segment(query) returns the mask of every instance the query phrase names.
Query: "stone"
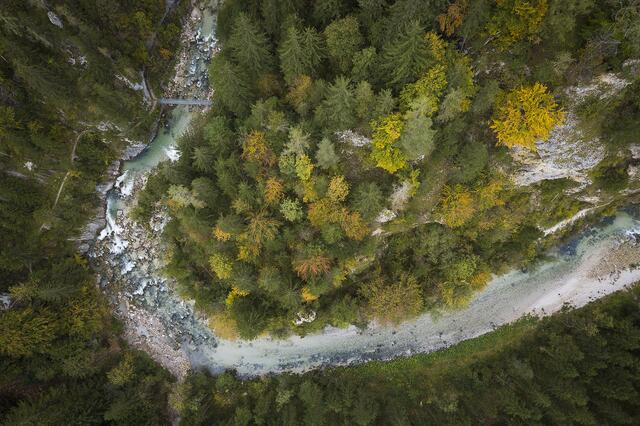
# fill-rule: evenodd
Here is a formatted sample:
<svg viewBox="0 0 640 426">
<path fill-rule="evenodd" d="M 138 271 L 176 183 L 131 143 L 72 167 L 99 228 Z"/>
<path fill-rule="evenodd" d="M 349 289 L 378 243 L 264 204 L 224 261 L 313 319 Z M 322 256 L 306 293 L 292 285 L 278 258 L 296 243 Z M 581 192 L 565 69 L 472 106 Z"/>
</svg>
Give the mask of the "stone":
<svg viewBox="0 0 640 426">
<path fill-rule="evenodd" d="M 64 26 L 61 20 L 54 12 L 50 11 L 48 11 L 47 14 L 48 17 L 50 22 L 55 26 L 59 28 L 63 28 Z"/>
</svg>

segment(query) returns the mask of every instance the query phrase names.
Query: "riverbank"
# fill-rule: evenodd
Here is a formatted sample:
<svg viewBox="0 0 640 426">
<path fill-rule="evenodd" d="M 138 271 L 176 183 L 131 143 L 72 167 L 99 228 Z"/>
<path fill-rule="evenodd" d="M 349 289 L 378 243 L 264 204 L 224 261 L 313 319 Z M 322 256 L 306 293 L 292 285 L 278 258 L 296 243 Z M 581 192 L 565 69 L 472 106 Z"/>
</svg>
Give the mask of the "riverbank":
<svg viewBox="0 0 640 426">
<path fill-rule="evenodd" d="M 83 252 L 87 252 L 92 266 L 96 272 L 98 284 L 108 299 L 117 318 L 123 322 L 125 339 L 134 347 L 145 351 L 177 377 L 182 377 L 191 366 L 180 346 L 196 336 L 187 335 L 181 330 L 173 331 L 168 319 L 149 314 L 159 304 L 170 304 L 171 316 L 193 321 L 192 307 L 178 298 L 159 303 L 171 285 L 162 275 L 162 246 L 158 242 L 149 243 L 148 229 L 130 219 L 129 212 L 135 205 L 135 197 L 145 184 L 150 172 L 163 161 L 174 160 L 179 156 L 175 141 L 186 131 L 193 116 L 201 112 L 202 108 L 179 107 L 171 110 L 165 125 L 160 127 L 149 145 L 136 145 L 128 150 L 121 161 L 117 161 L 111 166 L 105 183 L 98 188 L 99 198 L 105 209 L 86 227 L 80 247 Z M 215 1 L 210 8 L 203 7 L 205 1 L 195 4 L 181 36 L 182 46 L 175 68 L 175 76 L 168 86 L 165 96 L 207 99 L 211 94 L 206 77 L 208 65 L 215 50 Z M 150 229 L 159 237 L 168 217 L 160 210 L 151 220 Z"/>
<path fill-rule="evenodd" d="M 227 369 L 236 369 L 241 376 L 250 377 L 269 373 L 300 372 L 328 366 L 347 365 L 374 360 L 386 360 L 418 353 L 429 353 L 492 331 L 527 314 L 548 315 L 561 309 L 566 303 L 578 307 L 623 288 L 640 279 L 640 245 L 640 222 L 634 213 L 619 212 L 617 216 L 585 231 L 569 245 L 550 253 L 550 259 L 532 267 L 528 272 L 517 271 L 497 278 L 464 309 L 452 312 L 444 312 L 437 316 L 426 314 L 395 327 L 384 327 L 373 324 L 363 331 L 353 326 L 343 329 L 328 327 L 322 333 L 280 340 L 264 337 L 251 341 L 231 341 L 218 339 L 207 326 L 205 318 L 197 313 L 192 303 L 186 302 L 177 294 L 172 281 L 163 277 L 162 270 L 165 249 L 161 240 L 161 231 L 168 217 L 160 210 L 152 218 L 148 229 L 130 219 L 128 213 L 135 204 L 135 196 L 145 183 L 145 175 L 139 175 L 124 192 L 120 211 L 116 216 L 117 239 L 105 239 L 101 255 L 111 267 L 102 282 L 125 326 L 125 336 L 132 345 L 146 351 L 158 362 L 178 377 L 183 377 L 190 368 L 204 368 L 217 373 Z"/>
<path fill-rule="evenodd" d="M 438 315 L 426 314 L 395 327 L 384 327 L 373 324 L 364 331 L 352 326 L 346 329 L 328 328 L 321 334 L 277 340 L 269 338 L 260 338 L 250 342 L 219 341 L 216 348 L 201 347 L 191 353 L 193 366 L 207 367 L 213 371 L 224 369 L 236 369 L 240 375 L 247 377 L 269 373 L 302 372 L 325 366 L 346 365 L 374 360 L 384 360 L 420 353 L 428 353 L 492 331 L 498 327 L 512 322 L 526 315 L 548 315 L 558 311 L 565 305 L 580 306 L 624 288 L 640 279 L 640 249 L 639 241 L 640 222 L 621 211 L 611 223 L 585 231 L 577 243 L 573 255 L 552 254 L 552 259 L 533 267 L 527 272 L 512 272 L 493 280 L 486 289 L 475 297 L 467 308 Z"/>
</svg>

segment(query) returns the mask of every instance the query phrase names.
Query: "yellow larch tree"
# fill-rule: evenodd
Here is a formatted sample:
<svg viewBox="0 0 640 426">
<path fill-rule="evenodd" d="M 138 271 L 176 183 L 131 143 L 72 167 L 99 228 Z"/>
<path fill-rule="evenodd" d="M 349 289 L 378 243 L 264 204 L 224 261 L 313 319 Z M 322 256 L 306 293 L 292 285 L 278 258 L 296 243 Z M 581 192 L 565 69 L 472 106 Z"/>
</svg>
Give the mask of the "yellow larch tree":
<svg viewBox="0 0 640 426">
<path fill-rule="evenodd" d="M 499 144 L 509 147 L 520 146 L 536 151 L 535 141 L 547 139 L 552 128 L 564 121 L 565 115 L 559 108 L 557 104 L 545 86 L 537 82 L 533 86 L 524 86 L 516 89 L 507 94 L 503 99 L 498 102 L 492 121 L 491 127 L 494 131 Z"/>
<path fill-rule="evenodd" d="M 396 143 L 400 137 L 404 125 L 400 113 L 394 113 L 380 119 L 372 121 L 371 126 L 373 130 L 373 134 L 371 158 L 376 164 L 376 166 L 381 168 L 392 174 L 406 166 L 406 159 L 400 148 L 396 147 Z"/>
</svg>

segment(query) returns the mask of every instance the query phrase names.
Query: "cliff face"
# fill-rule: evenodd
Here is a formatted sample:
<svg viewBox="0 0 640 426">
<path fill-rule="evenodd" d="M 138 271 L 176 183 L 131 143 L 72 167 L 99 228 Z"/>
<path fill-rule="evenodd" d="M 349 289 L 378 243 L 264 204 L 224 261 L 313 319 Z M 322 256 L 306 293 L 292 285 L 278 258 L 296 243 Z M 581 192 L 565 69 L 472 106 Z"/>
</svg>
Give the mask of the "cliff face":
<svg viewBox="0 0 640 426">
<path fill-rule="evenodd" d="M 522 148 L 514 148 L 511 152 L 516 168 L 512 176 L 514 183 L 519 186 L 527 186 L 546 180 L 567 178 L 579 183 L 581 188 L 591 183 L 588 173 L 606 157 L 606 148 L 599 137 L 586 134 L 583 130 L 584 122 L 577 116 L 576 111 L 589 98 L 595 98 L 600 102 L 605 102 L 620 93 L 631 81 L 614 74 L 603 74 L 586 86 L 569 87 L 564 91 L 564 95 L 568 101 L 566 119 L 564 123 L 553 130 L 548 140 L 536 142 L 537 152 L 533 152 Z"/>
</svg>

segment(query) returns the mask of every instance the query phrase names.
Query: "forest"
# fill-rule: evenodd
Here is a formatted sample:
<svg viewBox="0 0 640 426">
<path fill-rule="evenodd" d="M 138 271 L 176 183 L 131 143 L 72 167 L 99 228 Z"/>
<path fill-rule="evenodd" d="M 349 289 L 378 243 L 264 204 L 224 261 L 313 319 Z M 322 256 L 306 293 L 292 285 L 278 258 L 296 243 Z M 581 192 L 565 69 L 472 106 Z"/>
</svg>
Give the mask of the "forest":
<svg viewBox="0 0 640 426">
<path fill-rule="evenodd" d="M 46 9 L 40 2 L 0 1 L 0 297 L 0 423 L 9 425 L 114 424 L 160 424 L 167 421 L 166 397 L 172 378 L 145 354 L 128 348 L 105 300 L 95 284 L 95 277 L 75 242 L 84 225 L 100 208 L 95 186 L 103 182 L 108 165 L 120 157 L 129 140 L 146 140 L 156 115 L 142 107 L 142 93 L 131 91 L 116 74 L 137 82 L 143 66 L 151 85 L 159 88 L 171 59 L 159 51 L 176 52 L 183 10 L 167 17 L 168 31 L 160 31 L 154 48 L 146 50 L 146 37 L 151 36 L 151 23 L 145 31 L 130 18 L 135 15 L 145 22 L 159 23 L 164 10 L 162 1 L 53 1 L 48 5 L 61 22 L 62 28 L 51 23 Z M 135 52 L 145 51 L 146 60 L 136 56 Z"/>
<path fill-rule="evenodd" d="M 640 133 L 640 1 L 624 0 L 225 0 L 220 7 L 216 32 L 222 47 L 209 69 L 214 105 L 180 141 L 181 159 L 158 168 L 140 197 L 135 217 L 144 222 L 158 209 L 167 208 L 173 219 L 163 235 L 170 250 L 167 273 L 177 280 L 180 293 L 208 315 L 210 327 L 222 338 L 303 335 L 331 326 L 365 325 L 372 320 L 393 324 L 427 311 L 433 314 L 462 307 L 496 274 L 530 266 L 584 221 L 548 237 L 544 230 L 590 205 L 586 200 L 596 197 L 606 205 L 591 220 L 606 216 L 628 202 L 640 183 L 630 173 L 639 165 L 630 148 Z M 79 233 L 100 207 L 96 188 L 131 141 L 147 142 L 158 115 L 132 86 L 143 78 L 158 95 L 170 75 L 189 1 L 179 0 L 169 10 L 163 0 L 2 0 L 0 8 L 0 425 L 191 424 L 638 424 L 640 333 L 639 287 L 539 321 L 527 318 L 475 340 L 432 354 L 351 367 L 242 380 L 231 371 L 215 376 L 195 370 L 180 384 L 145 353 L 129 347 L 78 244 Z M 602 142 L 605 154 L 589 172 L 586 186 L 566 178 L 516 185 L 514 151 L 535 152 L 556 126 L 574 122 L 581 132 Z M 608 72 L 627 83 L 606 100 L 591 95 L 577 102 L 569 88 L 584 88 Z"/>
<path fill-rule="evenodd" d="M 426 311 L 435 312 L 462 307 L 496 274 L 531 265 L 562 235 L 544 238 L 543 230 L 585 208 L 588 197 L 609 200 L 605 215 L 629 200 L 619 191 L 638 187 L 626 171 L 637 164 L 627 147 L 636 141 L 640 115 L 638 70 L 626 60 L 638 55 L 638 4 L 601 1 L 375 1 L 342 1 L 223 2 L 218 19 L 218 32 L 223 48 L 210 65 L 210 78 L 215 91 L 212 110 L 180 140 L 181 160 L 158 170 L 140 198 L 136 216 L 145 223 L 160 201 L 174 218 L 165 232 L 172 259 L 166 271 L 178 280 L 180 291 L 208 315 L 213 331 L 227 338 L 310 333 L 329 325 L 365 324 L 373 319 L 393 324 Z M 549 139 L 552 129 L 570 119 L 605 143 L 605 154 L 590 176 L 590 184 L 581 186 L 570 179 L 543 180 L 531 185 L 516 185 L 511 178 L 516 172 L 513 150 L 536 152 L 536 142 Z M 603 72 L 624 74 L 630 83 L 602 105 L 592 97 L 572 106 L 569 88 L 587 84 Z M 612 129 L 603 116 L 625 116 L 625 121 Z"/>
</svg>

